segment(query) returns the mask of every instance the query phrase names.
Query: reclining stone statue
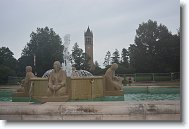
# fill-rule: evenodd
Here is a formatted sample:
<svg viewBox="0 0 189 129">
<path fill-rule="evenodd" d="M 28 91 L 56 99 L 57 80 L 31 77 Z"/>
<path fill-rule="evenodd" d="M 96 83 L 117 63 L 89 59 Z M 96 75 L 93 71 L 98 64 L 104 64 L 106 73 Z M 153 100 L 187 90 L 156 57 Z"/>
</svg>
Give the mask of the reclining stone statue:
<svg viewBox="0 0 189 129">
<path fill-rule="evenodd" d="M 16 91 L 19 92 L 24 92 L 27 96 L 29 93 L 29 92 L 31 84 L 31 80 L 30 79 L 35 77 L 35 76 L 32 72 L 32 67 L 30 66 L 26 66 L 26 73 L 25 80 L 24 78 L 21 82 L 21 87 Z"/>
<path fill-rule="evenodd" d="M 48 82 L 48 85 L 47 96 L 61 96 L 65 95 L 67 90 L 66 85 L 66 75 L 65 70 L 64 72 L 61 68 L 61 65 L 59 61 L 55 61 L 53 67 L 54 68 L 50 74 Z"/>
<path fill-rule="evenodd" d="M 123 85 L 122 84 L 123 78 L 119 77 L 117 77 L 115 76 L 115 72 L 118 67 L 119 66 L 115 63 L 113 64 L 112 65 L 106 72 L 104 78 L 105 76 L 105 90 L 108 91 L 119 91 L 123 89 Z"/>
</svg>

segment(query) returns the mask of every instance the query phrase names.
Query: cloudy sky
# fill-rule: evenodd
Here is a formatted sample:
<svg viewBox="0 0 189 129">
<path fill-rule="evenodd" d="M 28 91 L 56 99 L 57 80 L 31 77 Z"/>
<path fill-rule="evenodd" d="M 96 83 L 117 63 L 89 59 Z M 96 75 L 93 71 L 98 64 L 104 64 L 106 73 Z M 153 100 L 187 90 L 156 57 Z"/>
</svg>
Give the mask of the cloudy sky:
<svg viewBox="0 0 189 129">
<path fill-rule="evenodd" d="M 36 31 L 37 26 L 41 28 L 47 26 L 54 29 L 55 32 L 60 35 L 62 39 L 65 34 L 71 34 L 71 39 L 70 50 L 76 41 L 84 51 L 84 32 L 87 29 L 88 25 L 93 32 L 94 42 L 94 60 L 97 60 L 102 67 L 105 55 L 108 50 L 112 53 L 117 49 L 121 52 L 122 48 L 128 48 L 129 44 L 133 44 L 136 31 L 139 25 L 143 22 L 147 22 L 149 19 L 154 20 L 167 26 L 170 31 L 175 34 L 180 26 L 180 5 L 179 0 L 0 0 L 0 47 L 4 46 L 9 48 L 14 54 L 14 57 L 18 59 L 21 55 L 22 50 L 26 44 L 30 39 L 30 35 L 32 31 Z"/>
</svg>

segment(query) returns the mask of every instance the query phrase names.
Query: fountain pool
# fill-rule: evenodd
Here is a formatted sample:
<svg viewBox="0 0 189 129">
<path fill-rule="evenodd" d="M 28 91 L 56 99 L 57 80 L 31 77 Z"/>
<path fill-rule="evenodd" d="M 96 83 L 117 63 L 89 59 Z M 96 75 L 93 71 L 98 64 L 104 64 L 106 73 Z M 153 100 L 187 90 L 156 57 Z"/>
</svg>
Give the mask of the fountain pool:
<svg viewBox="0 0 189 129">
<path fill-rule="evenodd" d="M 124 87 L 124 96 L 108 96 L 100 97 L 92 99 L 88 99 L 78 100 L 77 99 L 73 100 L 68 100 L 72 102 L 77 101 L 77 102 L 80 101 L 136 101 L 151 100 L 149 101 L 156 100 L 180 100 L 180 88 L 178 87 L 152 87 L 148 88 L 146 87 L 140 88 L 132 87 L 134 88 L 128 87 Z M 4 101 L 9 102 L 28 102 L 30 101 L 35 102 L 39 102 L 33 99 L 31 99 L 28 97 L 12 97 L 12 94 L 13 92 L 9 90 L 0 90 L 0 102 Z"/>
</svg>

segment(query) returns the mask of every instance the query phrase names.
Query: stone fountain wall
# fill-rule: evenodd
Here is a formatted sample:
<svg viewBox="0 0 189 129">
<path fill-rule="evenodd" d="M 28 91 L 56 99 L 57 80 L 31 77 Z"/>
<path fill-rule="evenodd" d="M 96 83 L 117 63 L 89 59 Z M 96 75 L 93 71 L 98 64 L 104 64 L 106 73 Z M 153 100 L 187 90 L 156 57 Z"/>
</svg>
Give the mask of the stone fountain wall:
<svg viewBox="0 0 189 129">
<path fill-rule="evenodd" d="M 0 119 L 3 120 L 59 120 L 112 120 L 116 120 L 139 121 L 158 121 L 181 121 L 180 101 L 150 101 L 132 102 L 118 101 L 116 102 L 49 102 L 42 104 L 35 104 L 24 102 L 23 103 L 3 102 L 0 103 Z"/>
<path fill-rule="evenodd" d="M 77 77 L 67 78 L 67 87 L 69 98 L 74 100 L 83 99 L 90 99 L 94 98 L 101 97 L 105 94 L 103 93 L 104 89 L 104 80 L 102 76 L 96 76 L 94 77 Z M 46 78 L 32 78 L 31 81 L 31 96 L 35 98 L 36 97 L 42 97 L 47 95 L 48 79 Z"/>
</svg>

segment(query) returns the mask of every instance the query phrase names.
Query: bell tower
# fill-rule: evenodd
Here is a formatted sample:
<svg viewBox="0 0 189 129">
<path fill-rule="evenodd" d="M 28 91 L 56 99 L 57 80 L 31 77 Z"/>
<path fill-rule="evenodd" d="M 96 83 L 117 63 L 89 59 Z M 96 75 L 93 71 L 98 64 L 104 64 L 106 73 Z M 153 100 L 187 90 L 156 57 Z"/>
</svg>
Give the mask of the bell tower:
<svg viewBox="0 0 189 129">
<path fill-rule="evenodd" d="M 84 36 L 85 48 L 85 52 L 90 58 L 89 62 L 90 68 L 90 70 L 94 70 L 93 55 L 93 34 L 89 27 L 89 25 L 86 32 L 84 32 Z"/>
</svg>

